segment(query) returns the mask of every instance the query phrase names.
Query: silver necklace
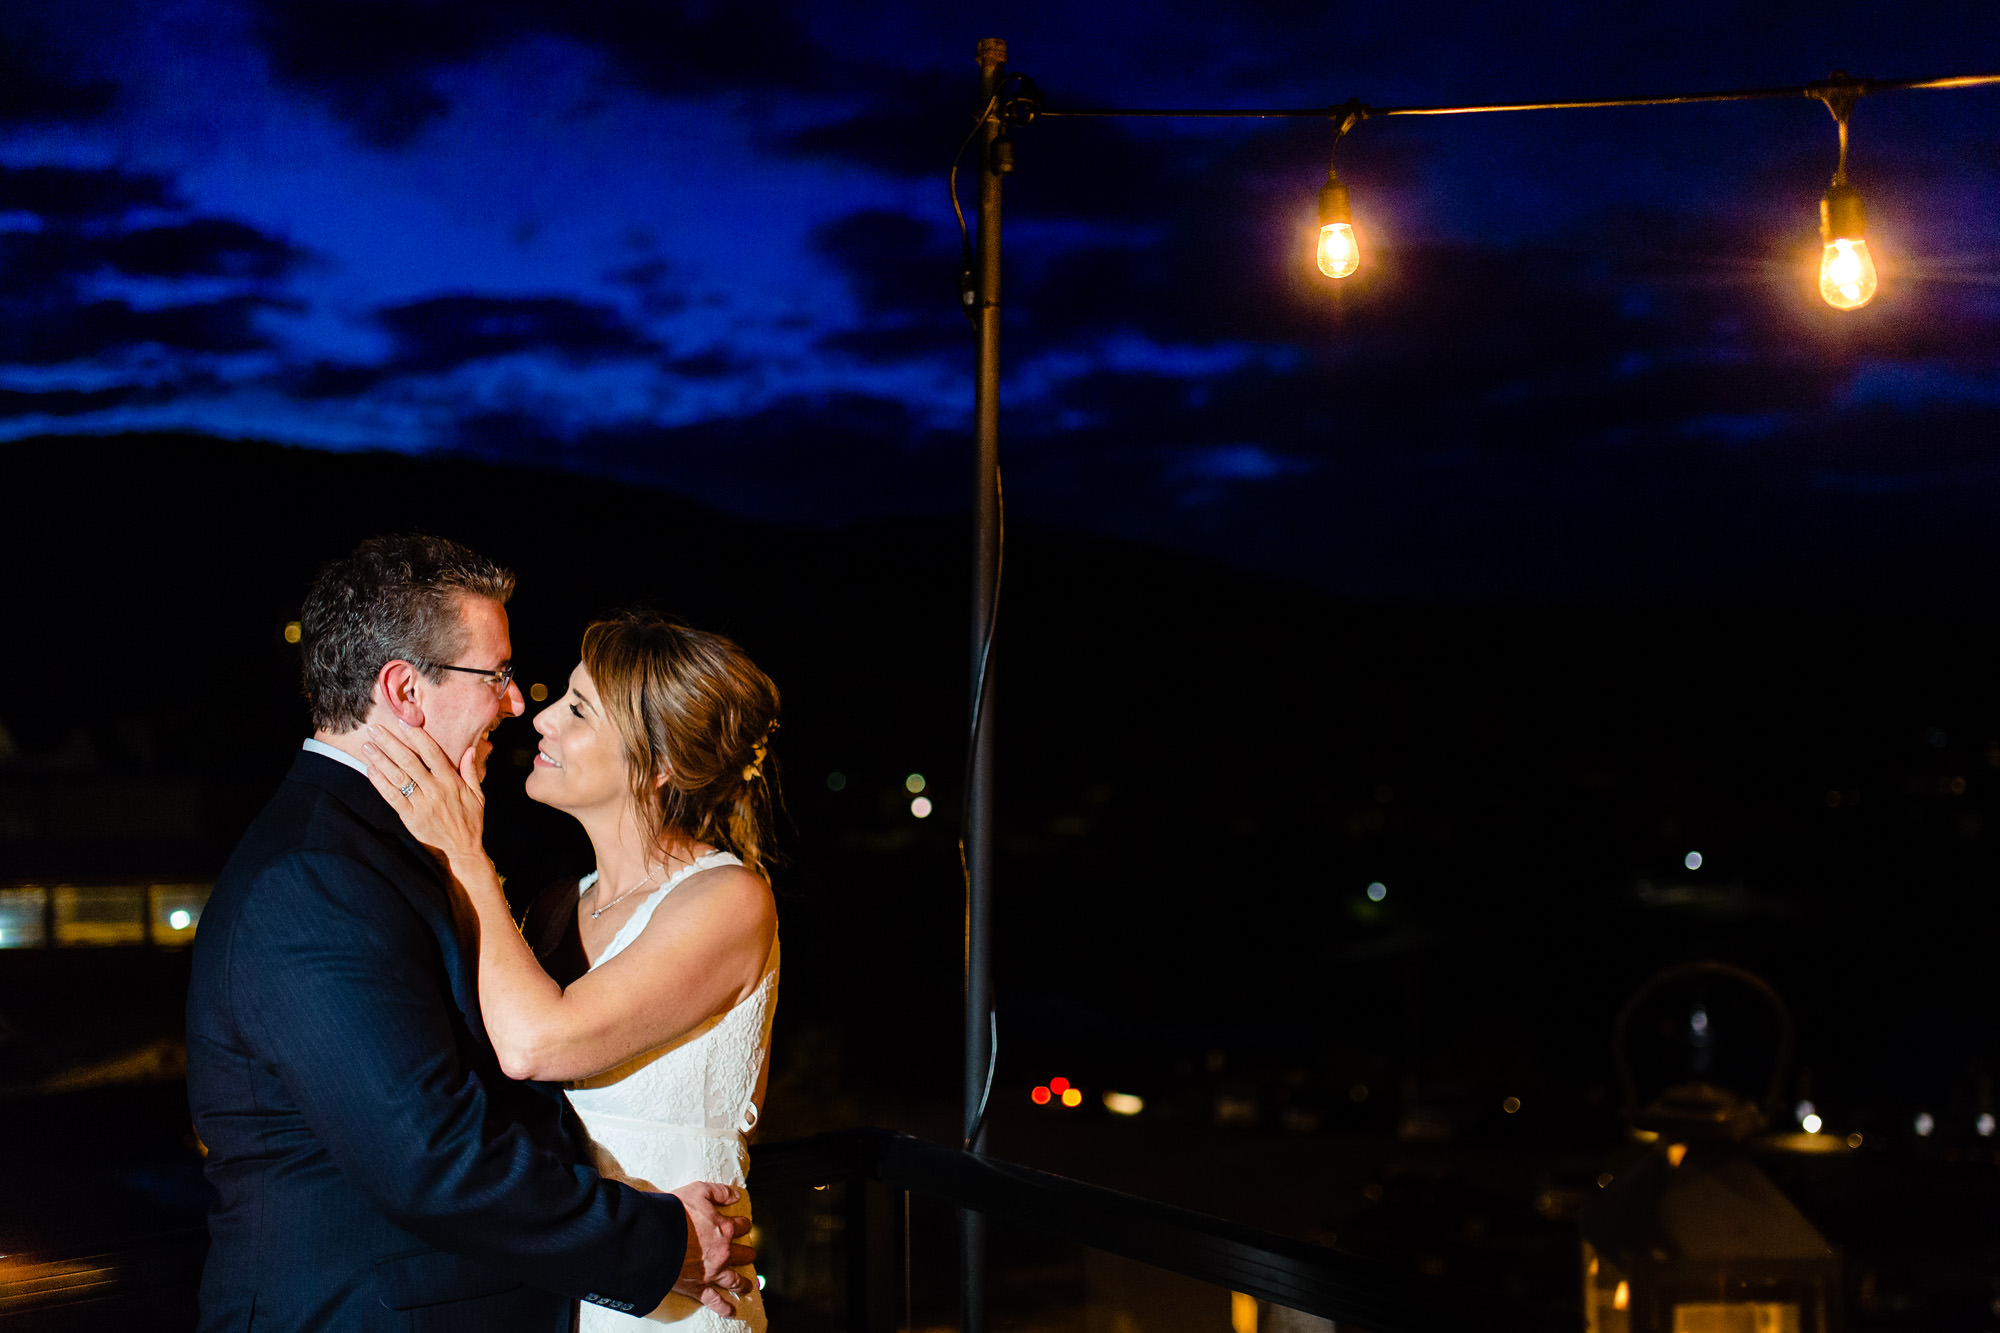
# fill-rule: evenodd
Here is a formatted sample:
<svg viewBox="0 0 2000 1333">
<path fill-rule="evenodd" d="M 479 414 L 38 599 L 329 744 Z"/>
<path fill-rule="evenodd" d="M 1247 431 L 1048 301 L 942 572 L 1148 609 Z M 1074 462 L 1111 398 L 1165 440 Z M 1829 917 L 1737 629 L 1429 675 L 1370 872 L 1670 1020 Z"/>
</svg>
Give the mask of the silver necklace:
<svg viewBox="0 0 2000 1333">
<path fill-rule="evenodd" d="M 636 892 L 653 878 L 653 874 L 649 866 L 645 876 L 631 888 L 589 913 L 592 920 L 598 919 L 604 913 Z M 592 888 L 593 892 L 597 886 L 593 884 Z"/>
</svg>

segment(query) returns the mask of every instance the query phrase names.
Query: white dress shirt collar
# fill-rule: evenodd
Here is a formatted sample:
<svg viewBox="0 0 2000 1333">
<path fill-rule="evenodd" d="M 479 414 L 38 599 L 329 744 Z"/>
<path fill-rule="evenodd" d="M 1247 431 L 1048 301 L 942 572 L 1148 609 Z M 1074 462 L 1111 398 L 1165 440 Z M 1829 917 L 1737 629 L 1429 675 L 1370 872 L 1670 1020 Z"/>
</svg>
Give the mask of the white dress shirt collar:
<svg viewBox="0 0 2000 1333">
<path fill-rule="evenodd" d="M 344 751 L 313 738 L 306 738 L 301 746 L 305 751 L 318 754 L 337 761 L 366 776 L 368 766 L 360 760 Z"/>
</svg>

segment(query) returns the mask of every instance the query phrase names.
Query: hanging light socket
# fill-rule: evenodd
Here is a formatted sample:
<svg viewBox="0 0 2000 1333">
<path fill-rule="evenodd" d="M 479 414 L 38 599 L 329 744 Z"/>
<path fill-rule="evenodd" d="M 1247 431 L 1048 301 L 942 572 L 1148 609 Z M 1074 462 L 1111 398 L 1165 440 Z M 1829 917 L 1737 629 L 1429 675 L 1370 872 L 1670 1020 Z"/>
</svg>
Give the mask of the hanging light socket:
<svg viewBox="0 0 2000 1333">
<path fill-rule="evenodd" d="M 1845 181 L 1837 179 L 1830 187 L 1820 202 L 1822 240 L 1825 244 L 1839 240 L 1861 240 L 1865 238 L 1866 226 L 1866 212 L 1859 191 Z"/>
<path fill-rule="evenodd" d="M 1865 236 L 1866 214 L 1859 192 L 1848 183 L 1846 171 L 1849 141 L 1849 117 L 1862 86 L 1836 70 L 1832 82 L 1818 93 L 1838 124 L 1839 160 L 1829 188 L 1821 201 L 1822 260 L 1819 273 L 1819 289 L 1822 299 L 1837 310 L 1854 310 L 1869 303 L 1877 292 L 1878 276 Z"/>
<path fill-rule="evenodd" d="M 1348 188 L 1338 180 L 1336 172 L 1329 168 L 1327 178 L 1320 191 L 1318 207 L 1319 221 L 1322 226 L 1339 223 L 1351 224 L 1351 204 Z"/>
</svg>

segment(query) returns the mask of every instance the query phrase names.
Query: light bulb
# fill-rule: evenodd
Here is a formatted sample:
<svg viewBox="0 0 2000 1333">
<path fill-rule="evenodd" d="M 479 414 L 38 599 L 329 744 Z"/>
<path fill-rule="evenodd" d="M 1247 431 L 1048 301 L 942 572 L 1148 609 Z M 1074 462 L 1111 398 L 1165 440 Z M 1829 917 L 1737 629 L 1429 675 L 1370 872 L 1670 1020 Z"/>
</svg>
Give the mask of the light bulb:
<svg viewBox="0 0 2000 1333">
<path fill-rule="evenodd" d="M 1877 271 L 1865 238 L 1832 240 L 1824 245 L 1819 275 L 1819 290 L 1823 299 L 1836 310 L 1852 310 L 1867 304 L 1876 294 L 1878 283 Z"/>
<path fill-rule="evenodd" d="M 1352 274 L 1358 269 L 1360 257 L 1358 245 L 1351 222 L 1336 222 L 1322 226 L 1317 252 L 1317 260 L 1320 271 L 1330 278 L 1343 278 Z"/>
<path fill-rule="evenodd" d="M 1352 275 L 1359 268 L 1360 252 L 1352 224 L 1348 191 L 1330 168 L 1320 193 L 1318 211 L 1321 226 L 1317 254 L 1318 267 L 1326 276 L 1337 279 Z"/>
<path fill-rule="evenodd" d="M 1853 310 L 1866 304 L 1877 294 L 1877 271 L 1865 238 L 1866 223 L 1865 212 L 1859 192 L 1838 175 L 1821 202 L 1823 253 L 1819 276 L 1819 290 L 1823 299 L 1837 310 Z"/>
</svg>

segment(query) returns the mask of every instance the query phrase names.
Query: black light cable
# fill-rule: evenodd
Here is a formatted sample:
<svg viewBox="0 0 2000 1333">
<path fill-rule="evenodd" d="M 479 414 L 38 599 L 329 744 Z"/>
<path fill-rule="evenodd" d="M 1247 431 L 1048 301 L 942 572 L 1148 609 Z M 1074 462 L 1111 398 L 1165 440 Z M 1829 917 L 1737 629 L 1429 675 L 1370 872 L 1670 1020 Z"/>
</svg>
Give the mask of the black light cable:
<svg viewBox="0 0 2000 1333">
<path fill-rule="evenodd" d="M 1000 90 L 996 89 L 992 97 L 974 119 L 973 126 L 955 154 L 948 172 L 948 185 L 954 213 L 961 236 L 961 268 L 959 278 L 959 296 L 962 309 L 968 320 L 977 329 L 975 263 L 973 246 L 969 230 L 957 191 L 956 182 L 959 166 L 966 151 L 977 137 L 1000 101 Z"/>
<path fill-rule="evenodd" d="M 1004 125 L 1020 127 L 1031 123 L 1043 110 L 1043 96 L 1031 77 L 1010 73 L 1002 79 L 955 154 L 948 175 L 948 186 L 961 238 L 960 304 L 970 323 L 977 329 L 978 317 L 973 243 L 956 187 L 957 174 L 964 155 L 990 118 L 997 113 Z M 1003 130 L 992 146 L 993 158 L 988 167 L 1001 175 L 1013 172 L 1013 144 Z"/>
<path fill-rule="evenodd" d="M 1360 106 L 1365 117 L 1458 115 L 1526 111 L 1611 108 L 1731 101 L 1809 98 L 1824 101 L 1826 84 L 1632 97 L 1427 106 L 1386 107 Z M 1187 109 L 1135 108 L 1041 108 L 1037 114 L 1050 117 L 1185 118 L 1268 118 L 1323 119 L 1343 113 L 1347 106 L 1307 108 Z M 1852 79 L 1836 74 L 1835 83 L 1860 95 L 1890 91 L 1955 89 L 2000 84 L 2000 73 L 1897 80 Z"/>
<path fill-rule="evenodd" d="M 972 885 L 967 850 L 974 771 L 990 658 L 996 632 L 1004 570 L 1005 534 L 1004 495 L 998 466 L 994 474 L 996 519 L 994 577 L 974 680 L 971 726 L 964 775 L 958 848 L 965 896 L 966 946 L 968 960 L 971 946 L 971 905 Z M 980 1133 L 990 1105 L 990 1096 L 997 1067 L 997 1006 L 989 1008 L 989 1059 L 982 1094 L 963 1145 L 970 1152 Z"/>
</svg>

